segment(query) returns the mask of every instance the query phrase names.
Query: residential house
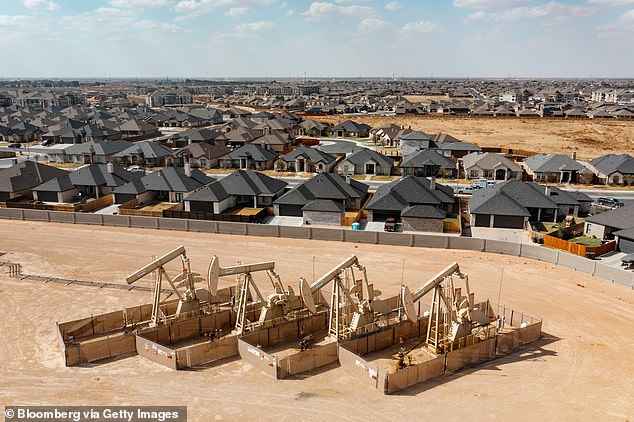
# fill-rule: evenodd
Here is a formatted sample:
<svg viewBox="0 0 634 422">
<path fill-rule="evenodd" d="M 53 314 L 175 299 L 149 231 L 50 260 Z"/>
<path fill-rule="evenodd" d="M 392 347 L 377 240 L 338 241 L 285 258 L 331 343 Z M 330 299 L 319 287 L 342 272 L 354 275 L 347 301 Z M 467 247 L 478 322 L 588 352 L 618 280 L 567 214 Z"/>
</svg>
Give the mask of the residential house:
<svg viewBox="0 0 634 422">
<path fill-rule="evenodd" d="M 628 229 L 624 229 L 612 232 L 616 240 L 618 249 L 622 252 L 628 254 L 634 253 L 634 225 Z"/>
<path fill-rule="evenodd" d="M 475 191 L 469 205 L 471 217 L 471 226 L 480 227 L 523 229 L 530 220 L 538 222 L 549 221 L 555 222 L 565 216 L 559 213 L 559 205 L 537 184 L 516 180 L 510 180 Z"/>
<path fill-rule="evenodd" d="M 459 140 L 451 135 L 445 134 L 438 134 L 433 137 L 435 145 L 439 152 L 447 157 L 451 157 L 454 161 L 462 158 L 466 155 L 475 152 L 481 152 L 481 148 L 471 143 Z"/>
<path fill-rule="evenodd" d="M 634 185 L 634 157 L 628 154 L 607 154 L 593 159 L 589 161 L 589 167 L 597 177 L 600 183 L 605 184 L 632 186 Z"/>
<path fill-rule="evenodd" d="M 160 136 L 160 133 L 157 127 L 151 124 L 139 119 L 131 119 L 118 126 L 118 129 L 121 134 L 122 138 L 126 140 L 135 140 L 146 139 Z"/>
<path fill-rule="evenodd" d="M 115 154 L 129 148 L 132 144 L 126 141 L 93 141 L 84 143 L 72 145 L 64 149 L 62 153 L 51 156 L 55 162 L 66 162 L 84 164 L 105 164 L 112 160 Z"/>
<path fill-rule="evenodd" d="M 518 180 L 522 179 L 523 169 L 516 163 L 502 155 L 494 153 L 481 153 L 475 152 L 464 156 L 462 164 L 465 171 L 465 174 L 468 179 L 485 178 L 491 180 L 500 180 L 500 181 L 517 179 Z"/>
<path fill-rule="evenodd" d="M 337 137 L 359 138 L 368 137 L 371 126 L 364 124 L 355 122 L 351 120 L 347 120 L 332 128 L 331 131 L 332 134 Z"/>
<path fill-rule="evenodd" d="M 326 137 L 330 135 L 330 126 L 324 123 L 317 121 L 312 120 L 308 119 L 300 123 L 299 128 L 299 134 L 303 136 Z"/>
<path fill-rule="evenodd" d="M 219 163 L 221 168 L 235 168 L 249 170 L 263 170 L 272 169 L 275 161 L 278 157 L 278 154 L 259 145 L 251 144 L 247 144 L 223 156 L 219 157 Z"/>
<path fill-rule="evenodd" d="M 259 145 L 271 151 L 281 154 L 286 153 L 291 151 L 295 142 L 293 138 L 288 134 L 276 132 L 263 135 L 252 142 L 252 144 Z"/>
<path fill-rule="evenodd" d="M 578 183 L 578 174 L 587 169 L 583 165 L 564 154 L 553 154 L 538 154 L 525 158 L 523 162 L 527 174 L 531 176 L 534 181 L 541 181 L 551 183 Z"/>
<path fill-rule="evenodd" d="M 201 142 L 199 143 L 192 143 L 174 152 L 175 164 L 181 167 L 188 163 L 194 168 L 198 167 L 203 168 L 215 168 L 219 166 L 219 157 L 223 156 L 230 153 L 231 149 L 222 143 L 212 144 Z"/>
<path fill-rule="evenodd" d="M 457 163 L 450 158 L 440 154 L 437 150 L 420 150 L 405 157 L 400 165 L 401 170 L 403 175 L 409 175 L 421 177 L 434 177 L 455 178 L 457 175 Z"/>
<path fill-rule="evenodd" d="M 66 175 L 68 171 L 50 166 L 31 161 L 18 162 L 7 168 L 0 169 L 0 201 L 8 201 L 14 199 L 23 197 L 32 199 L 32 189 L 52 179 Z"/>
<path fill-rule="evenodd" d="M 350 154 L 337 165 L 337 172 L 346 175 L 356 174 L 359 175 L 391 175 L 394 167 L 394 163 L 393 159 L 368 148 L 363 148 Z"/>
<path fill-rule="evenodd" d="M 622 207 L 617 208 L 594 215 L 590 216 L 585 219 L 584 233 L 588 236 L 592 236 L 602 240 L 612 240 L 615 236 L 622 235 L 625 239 L 624 244 L 628 250 L 632 245 L 627 241 L 631 239 L 630 233 L 634 227 L 634 205 L 627 205 Z"/>
<path fill-rule="evenodd" d="M 419 150 L 430 149 L 436 148 L 436 144 L 433 140 L 433 136 L 420 131 L 414 131 L 405 134 L 396 139 L 397 147 L 402 156 L 407 156 Z"/>
<path fill-rule="evenodd" d="M 303 217 L 304 224 L 315 224 L 340 225 L 346 210 L 359 210 L 366 199 L 369 186 L 354 180 L 330 173 L 320 173 L 286 193 L 273 202 L 276 216 L 292 216 Z"/>
<path fill-rule="evenodd" d="M 127 202 L 133 199 L 137 199 L 140 204 L 156 201 L 169 202 L 173 203 L 181 201 L 190 194 L 215 180 L 198 169 L 192 169 L 188 164 L 184 167 L 168 167 L 161 170 L 153 172 L 143 176 L 138 180 L 126 184 L 119 187 L 113 191 L 115 203 L 120 204 Z"/>
<path fill-rule="evenodd" d="M 294 172 L 330 172 L 333 168 L 337 160 L 331 155 L 311 147 L 305 146 L 300 146 L 280 158 L 284 164 L 281 170 Z"/>
<path fill-rule="evenodd" d="M 171 149 L 156 142 L 148 141 L 140 141 L 134 143 L 128 148 L 113 155 L 113 157 L 118 164 L 127 165 L 137 165 L 149 167 L 162 167 L 167 165 L 167 160 L 171 157 L 173 153 Z"/>
<path fill-rule="evenodd" d="M 400 179 L 380 186 L 366 207 L 369 222 L 381 222 L 391 217 L 401 221 L 404 231 L 422 231 L 443 232 L 443 222 L 447 215 L 452 215 L 457 212 L 457 208 L 453 190 L 451 187 L 436 183 L 435 179 L 429 179 L 411 176 L 407 176 Z"/>
<path fill-rule="evenodd" d="M 264 208 L 272 206 L 273 201 L 282 195 L 288 183 L 278 179 L 270 177 L 258 172 L 239 170 L 218 180 L 189 195 L 184 201 L 185 211 L 204 211 L 219 214 L 237 207 Z"/>
<path fill-rule="evenodd" d="M 130 172 L 119 166 L 115 166 L 112 162 L 107 164 L 92 164 L 67 173 L 63 175 L 49 180 L 33 189 L 34 199 L 47 202 L 73 202 L 76 200 L 88 197 L 97 198 L 110 194 L 118 187 L 139 180 L 143 175 L 139 173 Z"/>
</svg>

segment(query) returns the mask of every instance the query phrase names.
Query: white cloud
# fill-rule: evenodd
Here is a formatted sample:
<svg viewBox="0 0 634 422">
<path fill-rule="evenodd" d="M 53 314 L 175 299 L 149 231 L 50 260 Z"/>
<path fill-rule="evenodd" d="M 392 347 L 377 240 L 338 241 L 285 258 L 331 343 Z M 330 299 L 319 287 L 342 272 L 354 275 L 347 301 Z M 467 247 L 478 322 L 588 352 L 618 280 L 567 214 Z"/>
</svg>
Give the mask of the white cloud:
<svg viewBox="0 0 634 422">
<path fill-rule="evenodd" d="M 273 4 L 276 0 L 181 0 L 177 2 L 174 8 L 175 11 L 181 13 L 186 13 L 190 16 L 195 16 L 213 11 L 218 8 L 225 7 L 246 7 L 265 6 Z"/>
<path fill-rule="evenodd" d="M 410 34 L 427 34 L 437 32 L 442 32 L 442 26 L 437 23 L 429 21 L 420 21 L 418 22 L 413 22 L 405 24 L 401 29 L 400 32 L 405 35 Z"/>
<path fill-rule="evenodd" d="M 153 20 L 142 20 L 134 23 L 133 27 L 141 30 L 148 31 L 171 32 L 177 32 L 182 31 L 182 28 L 176 24 L 160 22 Z"/>
<path fill-rule="evenodd" d="M 241 24 L 236 27 L 237 32 L 244 33 L 248 33 L 259 32 L 270 29 L 274 28 L 276 25 L 274 22 L 262 20 L 257 22 L 247 23 Z"/>
<path fill-rule="evenodd" d="M 45 9 L 50 11 L 59 9 L 60 8 L 59 4 L 53 1 L 49 0 L 23 0 L 22 2 L 25 7 L 31 9 Z"/>
<path fill-rule="evenodd" d="M 358 30 L 364 32 L 369 32 L 386 28 L 391 25 L 387 22 L 374 17 L 369 17 L 360 22 L 359 27 L 358 25 Z"/>
<path fill-rule="evenodd" d="M 634 0 L 588 0 L 588 4 L 600 5 L 615 6 L 620 6 L 625 5 L 634 4 Z"/>
<path fill-rule="evenodd" d="M 250 9 L 248 8 L 250 7 L 241 6 L 243 7 L 233 7 L 228 10 L 225 14 L 232 17 L 236 17 L 244 15 L 248 13 Z"/>
<path fill-rule="evenodd" d="M 171 0 L 110 0 L 110 4 L 114 7 L 121 8 L 158 8 L 167 6 L 171 4 Z"/>
<path fill-rule="evenodd" d="M 309 21 L 319 21 L 338 16 L 348 16 L 367 17 L 373 13 L 373 9 L 370 7 L 354 5 L 348 6 L 342 6 L 329 2 L 313 2 L 306 11 L 301 14 Z"/>
<path fill-rule="evenodd" d="M 270 21 L 262 20 L 260 21 L 240 24 L 235 27 L 234 31 L 230 32 L 216 32 L 212 37 L 212 42 L 220 42 L 227 41 L 250 38 L 256 38 L 259 33 L 276 28 L 276 23 Z"/>
<path fill-rule="evenodd" d="M 481 21 L 483 20 L 495 22 L 504 21 L 513 21 L 544 17 L 550 17 L 559 21 L 580 17 L 587 17 L 594 16 L 600 12 L 600 8 L 577 5 L 569 5 L 553 1 L 549 3 L 533 7 L 520 7 L 514 8 L 500 12 L 490 12 L 478 11 L 471 13 L 466 17 L 466 21 Z"/>
<path fill-rule="evenodd" d="M 398 9 L 402 8 L 402 4 L 398 1 L 394 0 L 389 2 L 384 6 L 385 10 L 392 11 L 398 10 Z"/>
<path fill-rule="evenodd" d="M 454 0 L 453 5 L 458 8 L 508 8 L 517 6 L 528 3 L 530 0 Z"/>
</svg>

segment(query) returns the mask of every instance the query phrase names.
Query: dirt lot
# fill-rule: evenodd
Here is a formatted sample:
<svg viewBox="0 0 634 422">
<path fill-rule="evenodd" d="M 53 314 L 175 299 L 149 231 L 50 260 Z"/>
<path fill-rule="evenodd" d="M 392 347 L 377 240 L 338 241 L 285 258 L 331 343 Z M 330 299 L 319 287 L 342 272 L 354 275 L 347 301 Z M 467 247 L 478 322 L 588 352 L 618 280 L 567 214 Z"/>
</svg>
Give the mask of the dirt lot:
<svg viewBox="0 0 634 422">
<path fill-rule="evenodd" d="M 542 339 L 521 352 L 422 386 L 416 386 L 394 396 L 379 396 L 337 366 L 299 379 L 276 381 L 237 359 L 218 366 L 192 371 L 174 372 L 137 357 L 79 368 L 65 368 L 55 332 L 55 321 L 65 321 L 149 301 L 149 294 L 21 281 L 0 273 L 0 331 L 3 340 L 0 344 L 0 406 L 11 404 L 104 405 L 142 405 L 165 404 L 188 405 L 190 420 L 353 420 L 453 420 L 471 415 L 479 420 L 570 420 L 633 420 L 634 362 L 634 292 L 568 269 L 520 258 L 482 253 L 264 238 L 9 221 L 0 221 L 0 251 L 7 252 L 0 260 L 21 262 L 26 273 L 123 283 L 123 278 L 149 261 L 151 255 L 159 255 L 183 243 L 187 247 L 194 270 L 205 272 L 211 255 L 218 254 L 223 266 L 237 261 L 276 260 L 283 281 L 296 287 L 299 275 L 312 279 L 313 255 L 317 277 L 354 252 L 367 268 L 369 279 L 387 295 L 395 294 L 401 281 L 401 269 L 405 259 L 404 281 L 413 289 L 455 259 L 469 276 L 477 300 L 497 300 L 501 270 L 505 267 L 500 302 L 544 320 Z"/>
<path fill-rule="evenodd" d="M 338 124 L 349 118 L 357 122 L 369 124 L 373 127 L 394 123 L 433 134 L 446 133 L 462 140 L 474 143 L 480 146 L 514 148 L 546 153 L 552 152 L 570 154 L 576 150 L 580 159 L 588 159 L 608 153 L 632 153 L 634 149 L 634 121 L 591 119 L 578 120 L 556 119 L 482 118 L 471 118 L 427 116 L 378 117 L 356 116 L 351 117 L 337 116 L 314 117 L 314 119 Z"/>
</svg>

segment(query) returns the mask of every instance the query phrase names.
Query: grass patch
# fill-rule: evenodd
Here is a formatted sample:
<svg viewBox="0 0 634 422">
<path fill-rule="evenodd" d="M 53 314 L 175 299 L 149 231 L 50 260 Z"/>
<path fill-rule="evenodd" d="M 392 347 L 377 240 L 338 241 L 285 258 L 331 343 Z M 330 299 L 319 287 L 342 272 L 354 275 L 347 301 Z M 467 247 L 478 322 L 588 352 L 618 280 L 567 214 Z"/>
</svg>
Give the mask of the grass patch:
<svg viewBox="0 0 634 422">
<path fill-rule="evenodd" d="M 582 235 L 584 236 L 580 236 L 570 239 L 569 242 L 579 244 L 588 247 L 598 247 L 602 245 L 602 243 L 600 239 L 588 236 Z"/>
</svg>

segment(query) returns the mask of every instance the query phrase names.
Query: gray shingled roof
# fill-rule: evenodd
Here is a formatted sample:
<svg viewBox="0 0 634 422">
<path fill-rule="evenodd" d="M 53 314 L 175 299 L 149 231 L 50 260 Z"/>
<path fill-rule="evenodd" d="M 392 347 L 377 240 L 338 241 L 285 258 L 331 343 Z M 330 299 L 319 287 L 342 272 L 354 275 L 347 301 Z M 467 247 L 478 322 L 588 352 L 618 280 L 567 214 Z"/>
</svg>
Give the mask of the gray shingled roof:
<svg viewBox="0 0 634 422">
<path fill-rule="evenodd" d="M 136 142 L 126 149 L 114 154 L 114 157 L 123 157 L 135 155 L 141 156 L 145 159 L 152 159 L 161 158 L 172 154 L 172 150 L 169 148 L 158 143 L 150 141 L 139 141 L 141 142 Z"/>
<path fill-rule="evenodd" d="M 302 208 L 302 211 L 307 211 L 330 212 L 335 212 L 342 213 L 345 209 L 343 204 L 344 203 L 326 199 L 317 199 L 310 202 Z"/>
<path fill-rule="evenodd" d="M 0 192 L 4 192 L 15 193 L 33 188 L 52 179 L 63 176 L 69 173 L 65 170 L 31 161 L 23 161 L 4 169 L 0 169 Z"/>
<path fill-rule="evenodd" d="M 250 144 L 245 144 L 245 145 L 223 156 L 219 157 L 220 160 L 227 160 L 231 159 L 235 160 L 247 157 L 252 159 L 255 161 L 268 161 L 277 158 L 277 154 L 258 145 Z"/>
<path fill-rule="evenodd" d="M 522 172 L 522 168 L 516 163 L 507 158 L 502 155 L 494 153 L 482 153 L 474 152 L 463 157 L 463 167 L 467 170 L 477 165 L 479 167 L 483 169 L 493 169 L 501 165 L 515 172 Z"/>
<path fill-rule="evenodd" d="M 453 188 L 437 183 L 433 191 L 430 189 L 431 185 L 431 180 L 424 178 L 411 176 L 407 176 L 401 179 L 379 186 L 371 201 L 368 204 L 366 208 L 373 211 L 400 211 L 411 205 L 426 205 L 439 206 L 442 204 L 450 204 L 455 201 L 454 197 Z"/>
<path fill-rule="evenodd" d="M 420 150 L 406 156 L 400 166 L 402 168 L 421 168 L 427 166 L 438 166 L 447 169 L 456 169 L 456 162 L 449 158 L 433 150 Z"/>
<path fill-rule="evenodd" d="M 285 188 L 288 184 L 287 182 L 274 178 L 268 176 L 262 173 L 242 170 L 239 170 L 229 175 L 224 177 L 219 180 L 192 194 L 187 199 L 193 201 L 201 201 L 214 202 L 223 200 L 230 196 L 273 196 Z"/>
<path fill-rule="evenodd" d="M 617 236 L 621 238 L 625 238 L 627 239 L 634 240 L 634 226 L 628 229 L 624 229 L 613 232 L 613 235 Z"/>
<path fill-rule="evenodd" d="M 65 191 L 73 187 L 82 186 L 107 186 L 113 188 L 124 185 L 132 181 L 139 180 L 143 175 L 138 173 L 130 172 L 119 166 L 113 166 L 111 174 L 108 170 L 108 165 L 102 164 L 91 164 L 49 181 L 38 186 L 35 190 L 40 191 L 51 191 L 58 192 Z"/>
<path fill-rule="evenodd" d="M 564 154 L 556 154 L 538 154 L 525 158 L 524 161 L 525 165 L 534 172 L 544 173 L 545 172 L 551 172 L 556 173 L 562 171 L 581 171 L 586 167 Z"/>
<path fill-rule="evenodd" d="M 76 144 L 65 149 L 65 153 L 68 155 L 89 154 L 106 155 L 111 155 L 129 148 L 132 144 L 126 141 L 91 141 L 86 143 Z"/>
<path fill-rule="evenodd" d="M 161 170 L 142 176 L 140 180 L 136 183 L 129 183 L 114 190 L 115 193 L 137 194 L 148 191 L 162 191 L 184 193 L 191 192 L 216 180 L 197 169 L 191 169 L 191 176 L 187 176 L 184 168 L 178 167 L 168 167 Z"/>
<path fill-rule="evenodd" d="M 443 210 L 433 206 L 427 205 L 413 205 L 405 208 L 401 211 L 401 217 L 427 218 L 436 219 L 444 219 L 446 216 L 446 212 Z"/>
<path fill-rule="evenodd" d="M 380 165 L 381 167 L 386 166 L 392 167 L 394 163 L 393 159 L 368 148 L 365 148 L 353 153 L 345 159 L 355 165 L 360 165 L 364 164 L 369 161 L 373 161 Z"/>
<path fill-rule="evenodd" d="M 305 205 L 316 199 L 346 200 L 350 198 L 363 198 L 367 193 L 369 186 L 351 179 L 349 184 L 341 175 L 326 173 L 320 173 L 283 195 L 274 202 L 276 204 L 299 205 Z"/>
<path fill-rule="evenodd" d="M 623 207 L 618 208 L 588 217 L 584 220 L 587 222 L 601 225 L 615 228 L 620 230 L 629 229 L 634 227 L 634 205 L 628 205 Z"/>
<path fill-rule="evenodd" d="M 487 214 L 523 216 L 530 216 L 529 208 L 540 209 L 557 209 L 558 205 L 549 197 L 545 195 L 540 185 L 514 180 L 510 180 L 486 188 L 480 189 L 475 191 L 470 202 L 470 209 L 472 214 Z"/>
<path fill-rule="evenodd" d="M 617 171 L 623 174 L 634 174 L 634 157 L 628 154 L 608 154 L 603 156 L 597 157 L 589 161 L 589 163 L 603 174 L 609 175 Z"/>
<path fill-rule="evenodd" d="M 332 163 L 335 159 L 334 157 L 322 151 L 306 146 L 301 146 L 281 157 L 286 162 L 293 162 L 300 156 L 306 159 L 308 159 L 316 163 L 323 163 L 328 164 Z"/>
</svg>

